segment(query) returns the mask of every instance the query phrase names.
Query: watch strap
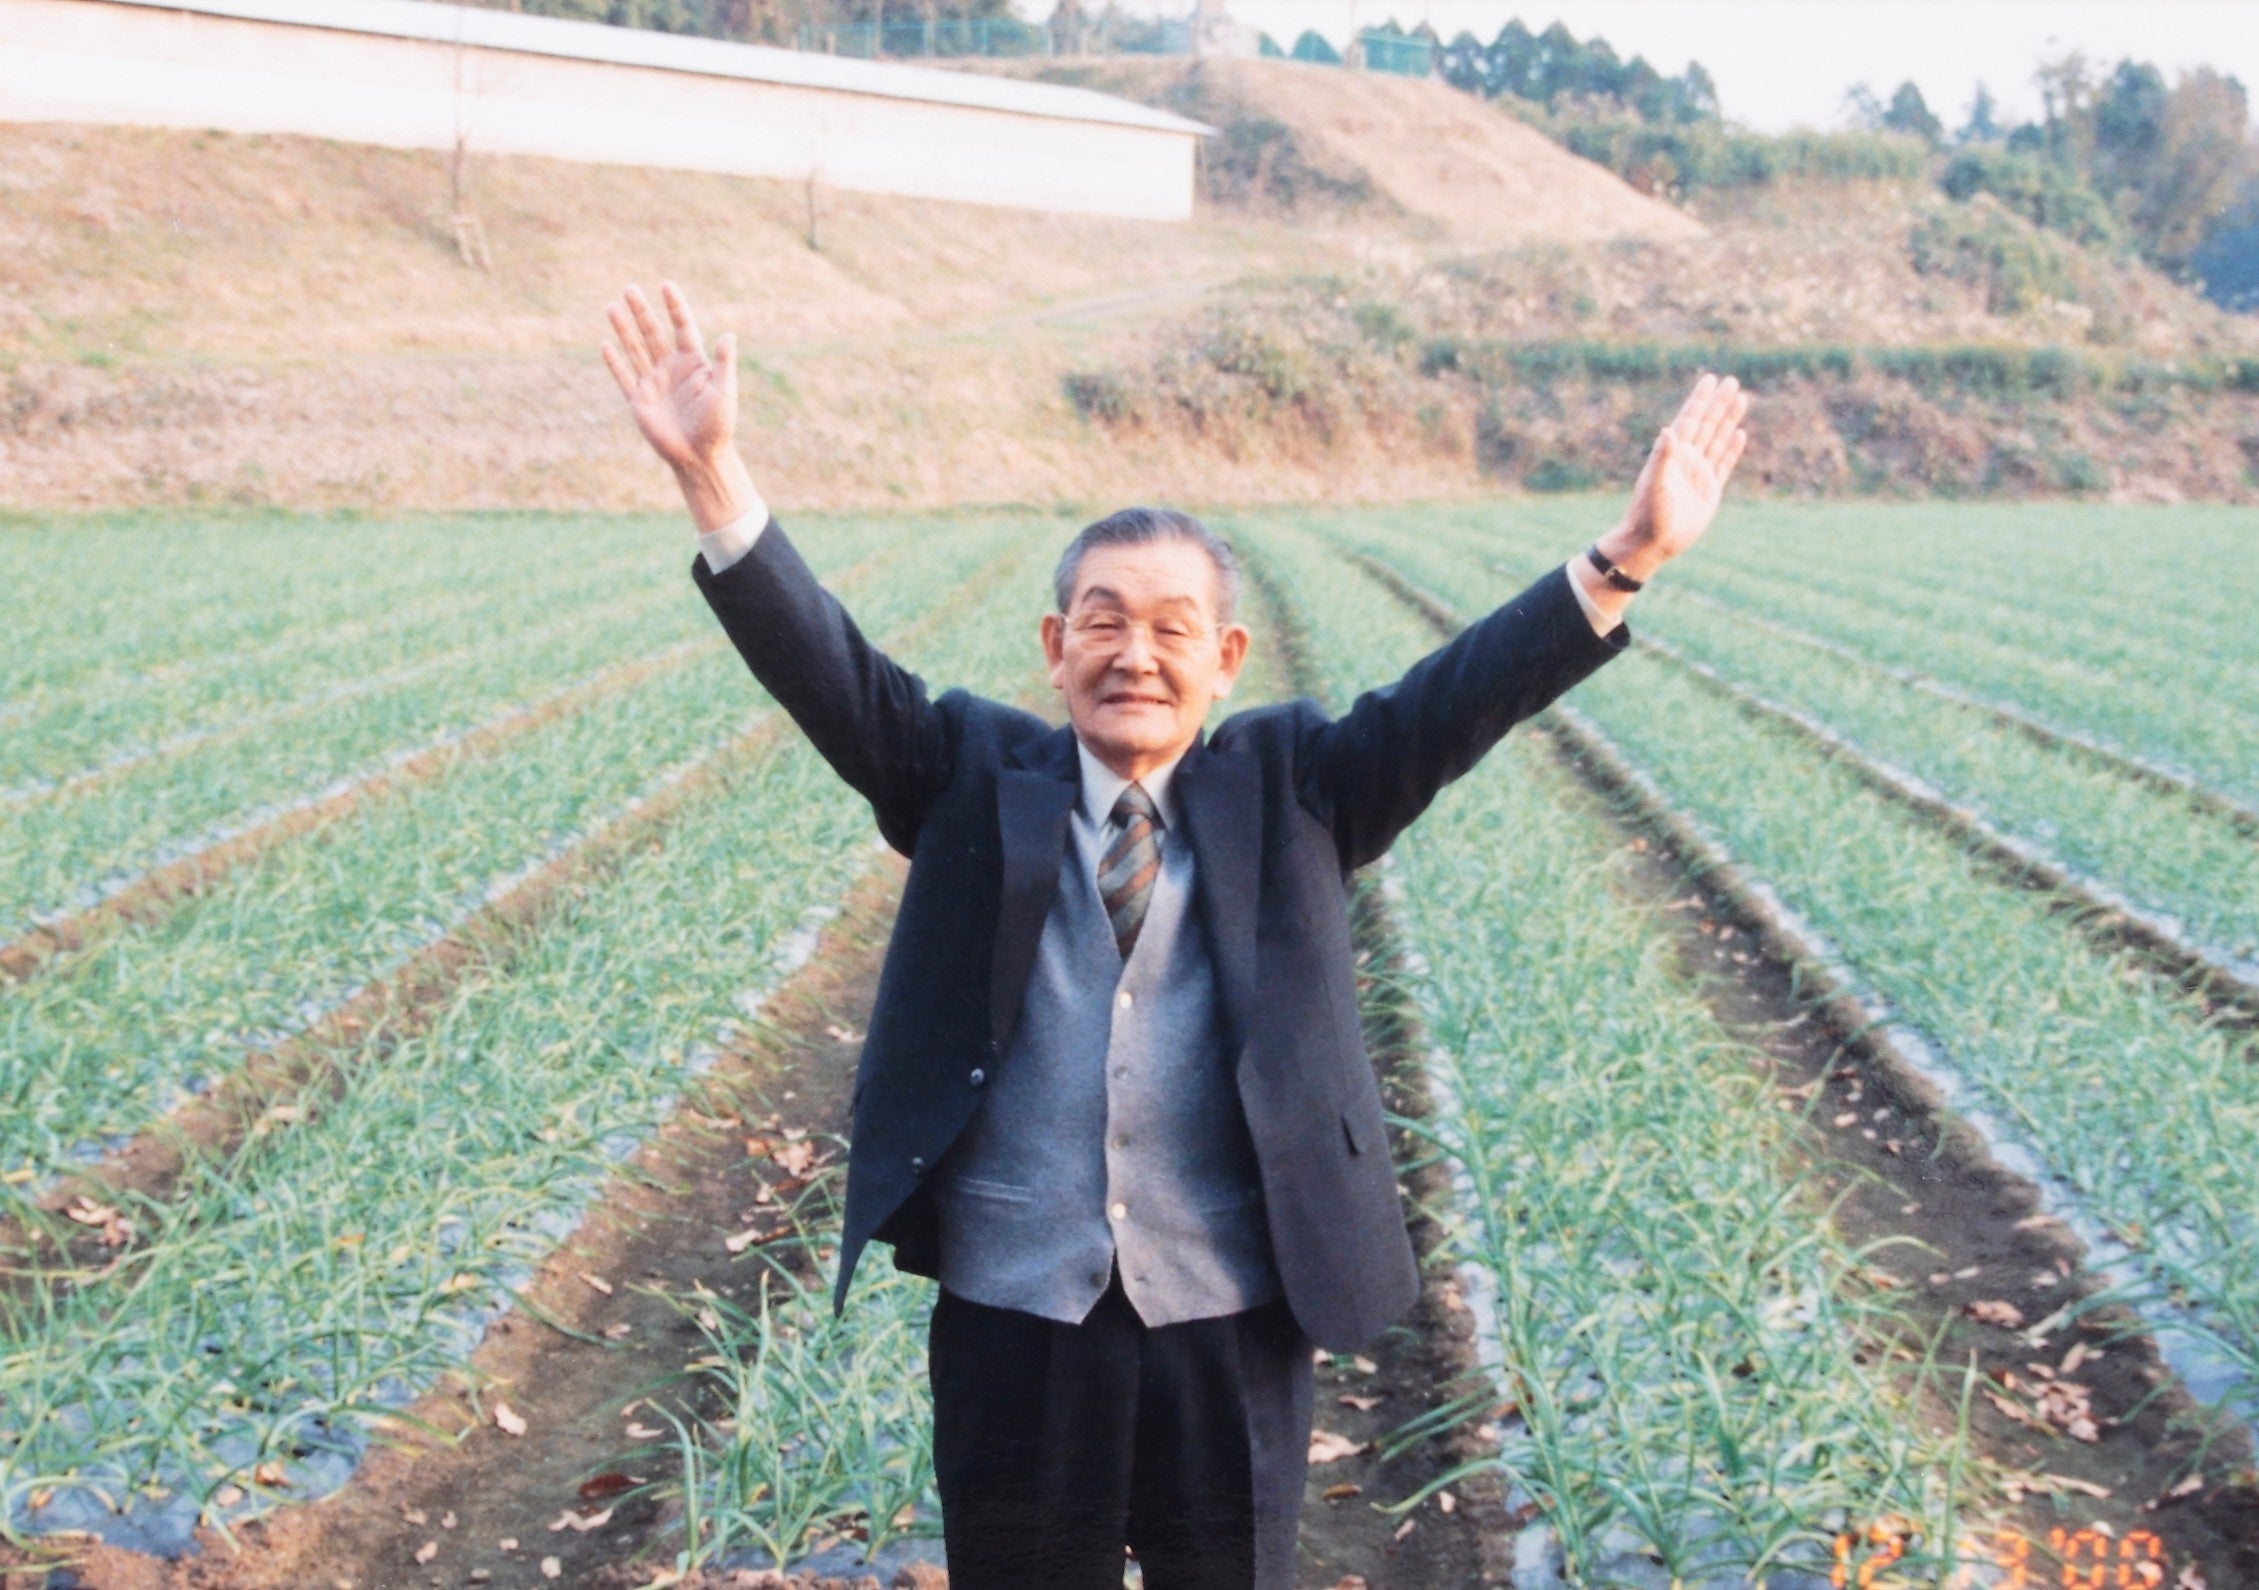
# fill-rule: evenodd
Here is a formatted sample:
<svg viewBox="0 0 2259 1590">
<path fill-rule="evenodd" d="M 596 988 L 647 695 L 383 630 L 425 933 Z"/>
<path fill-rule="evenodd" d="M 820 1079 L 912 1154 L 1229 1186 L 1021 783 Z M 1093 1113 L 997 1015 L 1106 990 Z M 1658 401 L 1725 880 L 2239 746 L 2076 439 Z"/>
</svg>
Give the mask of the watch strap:
<svg viewBox="0 0 2259 1590">
<path fill-rule="evenodd" d="M 1627 592 L 1636 592 L 1643 588 L 1645 582 L 1629 576 L 1607 558 L 1594 543 L 1585 554 L 1602 577 L 1614 588 Z"/>
</svg>

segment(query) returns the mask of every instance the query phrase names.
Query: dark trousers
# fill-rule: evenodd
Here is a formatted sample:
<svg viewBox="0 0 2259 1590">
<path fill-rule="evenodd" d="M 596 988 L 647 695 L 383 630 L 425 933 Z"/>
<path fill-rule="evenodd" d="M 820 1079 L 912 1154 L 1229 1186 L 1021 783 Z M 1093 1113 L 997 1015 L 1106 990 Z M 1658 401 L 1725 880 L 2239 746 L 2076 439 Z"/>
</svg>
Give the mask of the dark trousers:
<svg viewBox="0 0 2259 1590">
<path fill-rule="evenodd" d="M 940 1292 L 928 1330 L 936 1469 L 951 1590 L 1120 1590 L 1127 1546 L 1134 1551 L 1149 1590 L 1291 1590 L 1313 1408 L 1313 1351 L 1281 1297 L 1237 1314 L 1148 1329 L 1128 1301 L 1117 1272 L 1086 1320 L 1074 1326 Z"/>
</svg>

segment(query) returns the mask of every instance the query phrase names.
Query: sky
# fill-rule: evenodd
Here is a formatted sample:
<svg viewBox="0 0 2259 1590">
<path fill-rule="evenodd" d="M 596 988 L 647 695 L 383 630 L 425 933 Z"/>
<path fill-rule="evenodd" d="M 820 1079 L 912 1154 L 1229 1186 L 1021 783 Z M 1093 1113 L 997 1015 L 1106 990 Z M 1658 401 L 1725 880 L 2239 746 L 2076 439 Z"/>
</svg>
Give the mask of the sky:
<svg viewBox="0 0 2259 1590">
<path fill-rule="evenodd" d="M 1885 98 L 1900 81 L 1913 80 L 1949 127 L 1958 126 L 1979 80 L 1991 89 L 2010 119 L 2029 119 L 2040 111 L 2032 74 L 2037 62 L 2076 49 L 2107 65 L 2127 56 L 2156 63 L 2168 74 L 2203 64 L 2233 73 L 2259 98 L 2259 0 L 1527 0 L 1230 0 L 1230 14 L 1288 44 L 1307 27 L 1344 41 L 1356 27 L 1427 19 L 1446 39 L 1464 29 L 1487 41 L 1515 15 L 1538 32 L 1558 19 L 1580 38 L 1600 33 L 1624 56 L 1642 54 L 1667 74 L 1699 59 L 1715 79 L 1727 117 L 1766 130 L 1843 125 L 1845 91 L 1863 80 Z M 1191 0 L 1123 0 L 1126 9 L 1163 14 L 1188 13 Z"/>
</svg>

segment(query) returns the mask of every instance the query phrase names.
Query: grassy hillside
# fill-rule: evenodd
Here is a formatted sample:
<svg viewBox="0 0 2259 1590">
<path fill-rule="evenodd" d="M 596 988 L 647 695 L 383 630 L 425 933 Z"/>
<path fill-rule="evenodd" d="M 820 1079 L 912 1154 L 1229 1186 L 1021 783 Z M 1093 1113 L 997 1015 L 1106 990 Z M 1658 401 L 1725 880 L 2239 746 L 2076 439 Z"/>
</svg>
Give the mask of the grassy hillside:
<svg viewBox="0 0 2259 1590">
<path fill-rule="evenodd" d="M 1275 62 L 1115 61 L 1044 68 L 1203 116 L 1222 131 L 1204 150 L 1201 218 L 1172 227 L 849 195 L 787 183 L 516 159 L 473 160 L 466 184 L 494 256 L 490 271 L 458 258 L 446 158 L 304 139 L 62 126 L 6 126 L 0 139 L 0 504 L 23 507 L 198 501 L 441 506 L 664 506 L 671 488 L 643 454 L 593 353 L 603 303 L 622 281 L 673 275 L 744 351 L 751 454 L 785 506 L 1450 494 L 1505 480 L 1569 484 L 1623 474 L 1667 381 L 1592 374 L 1607 362 L 1543 351 L 1693 346 L 1726 354 L 1834 347 L 2061 348 L 2116 364 L 2235 359 L 2254 351 L 2250 328 L 2148 270 L 1898 183 L 1774 188 L 1704 199 L 1697 215 L 1649 199 L 1503 113 L 1438 85 Z M 2251 394 L 2163 387 L 2104 402 L 2093 391 L 2004 406 L 1874 378 L 1820 380 L 1768 364 L 1755 476 L 1791 490 L 1948 489 L 2230 496 L 2246 492 L 2259 432 Z"/>
</svg>

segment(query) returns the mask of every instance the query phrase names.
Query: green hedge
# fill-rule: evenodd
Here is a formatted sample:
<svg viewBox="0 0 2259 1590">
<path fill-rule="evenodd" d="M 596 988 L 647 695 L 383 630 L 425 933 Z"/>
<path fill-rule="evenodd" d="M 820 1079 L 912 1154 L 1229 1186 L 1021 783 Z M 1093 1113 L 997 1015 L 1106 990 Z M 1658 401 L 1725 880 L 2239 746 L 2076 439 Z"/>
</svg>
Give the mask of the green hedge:
<svg viewBox="0 0 2259 1590">
<path fill-rule="evenodd" d="M 1978 345 L 1935 347 L 1861 347 L 1838 345 L 1751 347 L 1569 341 L 1522 342 L 1445 338 L 1426 343 L 1420 359 L 1423 375 L 1459 372 L 1487 385 L 1507 381 L 1539 385 L 1565 379 L 1628 384 L 1692 380 L 1705 369 L 1731 373 L 1752 387 L 1792 378 L 1841 383 L 1866 372 L 1902 379 L 1924 390 L 2006 395 L 2071 396 L 2098 390 L 2136 391 L 2171 387 L 2259 392 L 2259 357 L 2225 358 L 2169 363 L 2139 360 L 2107 360 L 2067 348 Z"/>
<path fill-rule="evenodd" d="M 1880 179 L 1929 180 L 1933 154 L 1922 140 L 1897 134 L 1796 132 L 1780 135 L 1753 133 L 1706 122 L 1685 126 L 1654 125 L 1631 118 L 1589 119 L 1558 115 L 1541 124 L 1550 135 L 1577 154 L 1605 166 L 1653 192 L 1756 186 L 1788 178 L 1839 180 Z"/>
</svg>

